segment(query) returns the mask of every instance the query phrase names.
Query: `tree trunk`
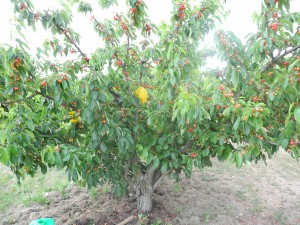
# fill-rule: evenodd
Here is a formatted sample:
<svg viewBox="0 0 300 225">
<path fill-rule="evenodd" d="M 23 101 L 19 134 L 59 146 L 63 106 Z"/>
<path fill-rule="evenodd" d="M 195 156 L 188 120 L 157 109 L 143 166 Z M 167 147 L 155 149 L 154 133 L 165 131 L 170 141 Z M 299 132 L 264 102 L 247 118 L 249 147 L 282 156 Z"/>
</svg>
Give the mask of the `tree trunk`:
<svg viewBox="0 0 300 225">
<path fill-rule="evenodd" d="M 148 215 L 152 210 L 153 205 L 153 201 L 152 196 L 153 198 L 153 193 L 152 176 L 148 177 L 146 173 L 145 175 L 142 176 L 136 185 L 136 189 L 137 205 L 138 213 Z"/>
<path fill-rule="evenodd" d="M 147 215 L 151 213 L 153 206 L 153 193 L 157 186 L 157 185 L 161 180 L 164 176 L 168 175 L 171 171 L 167 171 L 166 173 L 162 174 L 160 170 L 160 168 L 154 169 L 153 170 L 153 165 L 149 165 L 148 167 L 136 174 L 135 179 L 136 181 L 134 186 L 136 194 L 137 202 L 137 209 L 140 214 L 144 214 Z"/>
</svg>

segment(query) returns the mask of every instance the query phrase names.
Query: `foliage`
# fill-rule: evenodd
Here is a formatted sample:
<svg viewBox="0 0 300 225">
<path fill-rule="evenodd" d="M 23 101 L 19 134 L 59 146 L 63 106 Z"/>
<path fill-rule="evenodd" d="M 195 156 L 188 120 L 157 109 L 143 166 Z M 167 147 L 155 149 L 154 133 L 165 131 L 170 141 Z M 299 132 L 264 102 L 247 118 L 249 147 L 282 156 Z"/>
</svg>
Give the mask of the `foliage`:
<svg viewBox="0 0 300 225">
<path fill-rule="evenodd" d="M 39 167 L 45 173 L 48 167 L 66 168 L 70 179 L 92 187 L 98 184 L 111 183 L 113 193 L 124 194 L 127 186 L 149 171 L 153 171 L 153 186 L 163 174 L 171 173 L 177 178 L 182 171 L 190 178 L 193 166 L 200 167 L 211 166 L 211 158 L 216 157 L 221 161 L 230 160 L 240 167 L 245 163 L 271 157 L 281 146 L 299 161 L 300 153 L 299 143 L 300 117 L 299 98 L 300 82 L 300 13 L 289 13 L 289 0 L 262 2 L 261 12 L 254 14 L 259 32 L 249 35 L 245 45 L 232 32 L 218 30 L 214 36 L 219 57 L 227 63 L 226 68 L 209 71 L 201 71 L 208 54 L 198 48 L 199 44 L 224 16 L 223 5 L 219 0 L 204 0 L 197 3 L 173 0 L 174 6 L 170 23 L 152 24 L 147 14 L 145 2 L 138 0 L 127 0 L 127 13 L 115 13 L 113 20 L 98 21 L 95 15 L 91 17 L 95 31 L 104 42 L 89 56 L 80 47 L 80 35 L 72 29 L 72 7 L 78 6 L 78 11 L 88 15 L 94 11 L 88 2 L 70 0 L 62 5 L 62 9 L 37 11 L 29 0 L 13 1 L 17 18 L 16 28 L 21 35 L 27 26 L 34 28 L 40 23 L 45 30 L 51 30 L 53 36 L 45 41 L 43 46 L 38 48 L 35 58 L 23 39 L 17 39 L 17 45 L 0 47 L 0 112 L 0 161 L 12 169 L 21 178 L 27 173 L 33 176 Z M 77 55 L 77 60 L 50 61 L 47 56 L 66 56 L 70 54 Z M 98 2 L 105 10 L 118 2 L 102 0 Z"/>
</svg>

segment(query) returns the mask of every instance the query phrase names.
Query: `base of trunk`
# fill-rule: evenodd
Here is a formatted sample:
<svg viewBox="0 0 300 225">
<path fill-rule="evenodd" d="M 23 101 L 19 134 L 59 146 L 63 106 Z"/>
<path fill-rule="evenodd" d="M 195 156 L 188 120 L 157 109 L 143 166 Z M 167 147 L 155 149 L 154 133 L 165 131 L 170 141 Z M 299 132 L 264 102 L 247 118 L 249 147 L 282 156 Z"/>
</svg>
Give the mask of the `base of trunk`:
<svg viewBox="0 0 300 225">
<path fill-rule="evenodd" d="M 143 179 L 141 179 L 136 186 L 137 207 L 139 213 L 142 214 L 149 215 L 147 214 L 151 213 L 153 206 L 153 198 L 152 200 L 153 195 L 153 191 L 152 180 L 151 181 Z"/>
<path fill-rule="evenodd" d="M 137 208 L 139 213 L 144 214 L 149 214 L 152 210 L 153 205 L 152 194 L 150 195 L 152 196 L 146 195 L 147 196 L 143 195 L 138 197 L 137 200 Z"/>
</svg>

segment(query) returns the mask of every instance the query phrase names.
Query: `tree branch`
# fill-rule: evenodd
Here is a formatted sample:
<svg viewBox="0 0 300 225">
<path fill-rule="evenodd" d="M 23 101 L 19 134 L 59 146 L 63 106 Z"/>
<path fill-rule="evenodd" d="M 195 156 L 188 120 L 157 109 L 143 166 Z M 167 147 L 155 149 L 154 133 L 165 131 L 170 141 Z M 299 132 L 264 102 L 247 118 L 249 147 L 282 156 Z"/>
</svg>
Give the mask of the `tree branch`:
<svg viewBox="0 0 300 225">
<path fill-rule="evenodd" d="M 122 107 L 122 101 L 120 101 L 120 99 L 118 95 L 119 94 L 117 94 L 109 87 L 108 86 L 108 91 L 114 96 L 114 100 L 121 109 Z"/>
<path fill-rule="evenodd" d="M 164 178 L 172 172 L 172 170 L 168 170 L 166 173 L 162 174 L 160 170 L 161 169 L 159 169 L 155 171 L 153 177 L 153 190 L 155 190 L 158 186 L 158 185 L 163 178 Z"/>
<path fill-rule="evenodd" d="M 193 140 L 189 140 L 191 141 L 188 141 L 185 145 L 181 147 L 179 151 L 184 154 L 187 153 L 188 153 L 188 152 L 192 146 L 193 142 Z"/>
<path fill-rule="evenodd" d="M 3 109 L 7 112 L 9 112 L 9 110 L 7 106 L 5 104 L 1 103 L 0 102 L 0 106 L 3 108 L 5 108 Z"/>
<path fill-rule="evenodd" d="M 299 49 L 300 48 L 300 44 L 298 45 L 293 47 L 289 50 L 285 49 L 283 54 L 280 54 L 272 59 L 272 60 L 267 63 L 265 67 L 261 70 L 261 73 L 263 73 L 270 69 L 271 68 L 273 63 L 275 63 L 282 58 L 287 55 Z"/>
<path fill-rule="evenodd" d="M 77 44 L 66 31 L 66 30 L 62 28 L 59 24 L 55 22 L 54 24 L 62 34 L 64 34 L 71 44 L 74 45 L 75 48 L 79 51 L 82 56 L 82 57 L 86 57 L 86 55 L 80 48 Z M 45 10 L 44 11 L 45 13 L 49 18 L 50 14 Z"/>
<path fill-rule="evenodd" d="M 8 105 L 23 101 L 30 99 L 38 95 L 38 93 L 34 93 L 36 94 L 33 94 L 27 97 L 21 99 L 9 101 L 4 102 L 0 102 L 0 103 L 3 108 L 3 104 L 4 106 Z"/>
</svg>

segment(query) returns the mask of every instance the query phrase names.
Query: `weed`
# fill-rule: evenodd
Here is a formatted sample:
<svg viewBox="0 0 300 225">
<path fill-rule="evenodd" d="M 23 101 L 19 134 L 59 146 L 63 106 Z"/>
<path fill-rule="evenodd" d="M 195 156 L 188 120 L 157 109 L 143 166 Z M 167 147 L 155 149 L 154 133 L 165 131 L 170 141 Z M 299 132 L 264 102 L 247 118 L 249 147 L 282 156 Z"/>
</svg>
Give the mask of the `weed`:
<svg viewBox="0 0 300 225">
<path fill-rule="evenodd" d="M 285 225 L 287 224 L 288 217 L 284 215 L 284 209 L 281 207 L 275 212 L 274 217 L 276 222 L 280 224 Z"/>
<path fill-rule="evenodd" d="M 204 174 L 204 175 L 201 179 L 202 181 L 209 182 L 218 181 L 218 178 L 214 175 L 208 175 Z"/>
<path fill-rule="evenodd" d="M 97 188 L 93 188 L 91 189 L 90 189 L 89 193 L 91 198 L 94 200 L 97 200 L 99 196 L 99 190 Z"/>
<path fill-rule="evenodd" d="M 12 218 L 10 218 L 6 220 L 6 223 L 9 224 L 15 224 L 16 222 L 16 220 Z"/>
<path fill-rule="evenodd" d="M 176 206 L 176 213 L 180 215 L 182 215 L 185 210 L 185 208 L 184 207 Z"/>
<path fill-rule="evenodd" d="M 242 200 L 245 200 L 246 199 L 245 192 L 241 190 L 238 190 L 237 193 L 237 197 Z"/>
<path fill-rule="evenodd" d="M 209 222 L 211 218 L 211 214 L 209 212 L 205 212 L 203 215 L 204 222 L 207 223 Z"/>
<path fill-rule="evenodd" d="M 172 187 L 172 191 L 173 191 L 177 193 L 181 192 L 182 191 L 182 187 L 180 183 L 175 183 Z"/>
</svg>

